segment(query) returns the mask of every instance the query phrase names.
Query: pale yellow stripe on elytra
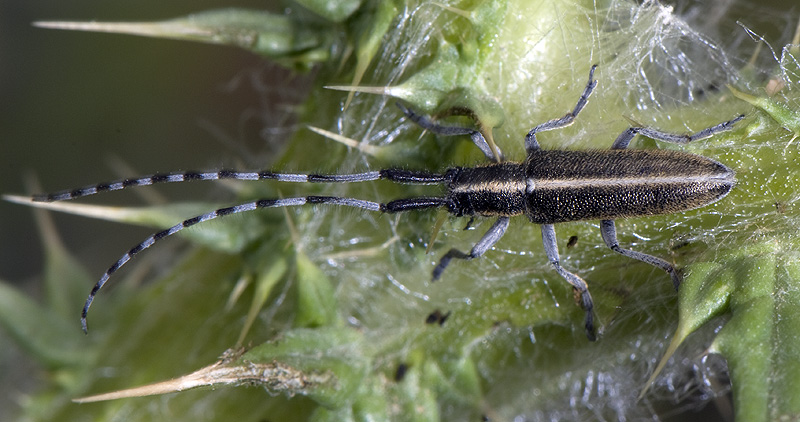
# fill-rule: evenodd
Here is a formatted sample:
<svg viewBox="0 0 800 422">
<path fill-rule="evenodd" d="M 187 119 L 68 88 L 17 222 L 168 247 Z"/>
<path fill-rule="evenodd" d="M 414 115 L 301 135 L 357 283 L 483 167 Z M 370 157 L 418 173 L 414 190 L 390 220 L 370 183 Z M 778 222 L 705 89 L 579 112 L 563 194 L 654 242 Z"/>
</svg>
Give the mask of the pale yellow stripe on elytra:
<svg viewBox="0 0 800 422">
<path fill-rule="evenodd" d="M 733 172 L 728 175 L 722 176 L 710 176 L 706 175 L 690 176 L 675 176 L 635 177 L 623 178 L 619 177 L 611 178 L 594 178 L 572 179 L 528 179 L 529 192 L 535 189 L 546 189 L 569 188 L 588 187 L 593 186 L 600 187 L 613 186 L 636 185 L 670 184 L 679 183 L 683 184 L 690 183 L 729 181 L 733 179 Z"/>
<path fill-rule="evenodd" d="M 527 184 L 524 180 L 488 180 L 483 182 L 473 183 L 459 184 L 452 189 L 452 193 L 456 193 L 485 191 L 489 191 L 498 193 L 507 192 L 525 192 Z"/>
</svg>

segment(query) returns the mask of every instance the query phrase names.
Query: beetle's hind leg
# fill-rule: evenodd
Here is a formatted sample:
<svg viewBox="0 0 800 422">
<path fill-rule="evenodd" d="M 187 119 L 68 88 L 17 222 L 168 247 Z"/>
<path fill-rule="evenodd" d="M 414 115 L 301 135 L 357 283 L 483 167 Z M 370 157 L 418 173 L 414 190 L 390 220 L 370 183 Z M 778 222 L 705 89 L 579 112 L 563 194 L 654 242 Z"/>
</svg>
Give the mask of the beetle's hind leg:
<svg viewBox="0 0 800 422">
<path fill-rule="evenodd" d="M 442 257 L 432 273 L 432 280 L 435 281 L 439 278 L 452 259 L 470 260 L 481 256 L 502 238 L 509 225 L 509 217 L 500 217 L 474 246 L 468 254 L 456 249 L 451 249 Z"/>
<path fill-rule="evenodd" d="M 705 129 L 691 135 L 670 133 L 646 127 L 632 127 L 621 133 L 616 139 L 612 145 L 611 149 L 626 149 L 631 141 L 637 133 L 649 138 L 675 144 L 685 144 L 712 136 L 718 133 L 730 130 L 734 124 L 743 119 L 745 115 L 740 115 L 733 119 Z"/>
<path fill-rule="evenodd" d="M 601 232 L 603 239 L 609 248 L 618 253 L 627 257 L 641 261 L 662 269 L 670 275 L 675 289 L 677 290 L 681 283 L 681 276 L 673 265 L 662 259 L 643 253 L 627 249 L 621 248 L 618 243 L 616 232 L 615 224 L 614 220 L 601 220 Z"/>
<path fill-rule="evenodd" d="M 591 342 L 596 340 L 593 318 L 593 302 L 589 292 L 587 283 L 582 278 L 563 268 L 560 264 L 560 259 L 557 247 L 556 237 L 554 227 L 551 223 L 541 225 L 543 243 L 545 251 L 550 262 L 556 270 L 568 283 L 572 285 L 580 299 L 580 304 L 586 313 L 585 324 L 585 328 L 587 337 Z"/>
<path fill-rule="evenodd" d="M 484 154 L 489 161 L 499 162 L 503 160 L 502 154 L 498 151 L 498 157 L 495 153 L 489 143 L 480 131 L 472 128 L 457 126 L 448 126 L 435 123 L 428 118 L 397 102 L 396 104 L 407 117 L 415 123 L 425 129 L 437 134 L 445 136 L 464 135 L 469 135 L 472 141 Z"/>
</svg>

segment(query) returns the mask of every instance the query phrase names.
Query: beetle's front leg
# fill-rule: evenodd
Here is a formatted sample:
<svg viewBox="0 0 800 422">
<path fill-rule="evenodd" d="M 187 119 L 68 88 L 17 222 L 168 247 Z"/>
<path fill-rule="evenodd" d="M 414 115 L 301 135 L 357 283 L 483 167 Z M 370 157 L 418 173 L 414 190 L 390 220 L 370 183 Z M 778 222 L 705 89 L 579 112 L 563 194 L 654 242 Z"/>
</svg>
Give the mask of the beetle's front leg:
<svg viewBox="0 0 800 422">
<path fill-rule="evenodd" d="M 455 249 L 450 249 L 441 259 L 433 271 L 432 280 L 435 281 L 439 278 L 452 259 L 470 260 L 478 257 L 482 255 L 502 238 L 509 224 L 509 217 L 500 217 L 484 235 L 473 247 L 469 253 L 465 253 Z"/>
<path fill-rule="evenodd" d="M 496 156 L 491 146 L 481 132 L 475 129 L 466 127 L 442 125 L 434 122 L 428 118 L 415 112 L 414 110 L 404 106 L 398 101 L 396 104 L 409 119 L 421 127 L 434 133 L 445 136 L 465 135 L 469 135 L 472 141 L 484 154 L 488 160 L 495 162 L 503 161 L 503 155 L 498 151 L 499 156 Z"/>
</svg>

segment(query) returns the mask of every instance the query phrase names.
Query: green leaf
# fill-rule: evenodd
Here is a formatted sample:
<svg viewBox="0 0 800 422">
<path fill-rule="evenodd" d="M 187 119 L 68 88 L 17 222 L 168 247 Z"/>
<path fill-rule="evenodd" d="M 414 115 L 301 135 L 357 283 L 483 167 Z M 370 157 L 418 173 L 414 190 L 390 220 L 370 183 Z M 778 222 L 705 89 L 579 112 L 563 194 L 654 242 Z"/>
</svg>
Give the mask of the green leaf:
<svg viewBox="0 0 800 422">
<path fill-rule="evenodd" d="M 296 0 L 298 4 L 303 6 L 320 16 L 330 21 L 339 23 L 343 21 L 355 12 L 362 5 L 362 0 L 340 0 L 336 1 L 318 0 Z M 387 1 L 386 3 L 391 3 Z"/>
<path fill-rule="evenodd" d="M 296 65 L 306 68 L 320 61 L 325 61 L 328 57 L 328 41 L 332 35 L 324 25 L 297 20 L 293 15 L 278 15 L 263 11 L 231 8 L 196 13 L 185 17 L 157 22 L 85 22 L 45 21 L 35 22 L 36 26 L 47 28 L 116 33 L 201 42 L 239 47 L 291 65 Z M 335 8 L 330 13 L 344 11 Z"/>
<path fill-rule="evenodd" d="M 45 264 L 43 275 L 46 291 L 46 301 L 44 306 L 48 307 L 57 315 L 71 320 L 74 316 L 75 305 L 85 298 L 86 292 L 86 280 L 91 278 L 85 269 L 70 253 L 61 241 L 51 215 L 43 210 L 35 210 L 37 224 L 44 244 L 44 260 Z"/>
<path fill-rule="evenodd" d="M 301 327 L 338 326 L 341 322 L 336 297 L 330 280 L 304 253 L 297 251 L 295 261 L 297 268 L 297 288 L 298 292 L 297 315 L 294 325 Z"/>
<path fill-rule="evenodd" d="M 755 107 L 765 112 L 779 124 L 794 135 L 790 143 L 800 134 L 800 114 L 795 110 L 790 109 L 788 106 L 765 96 L 755 96 L 740 91 L 729 85 L 730 91 L 738 98 L 749 103 Z"/>
<path fill-rule="evenodd" d="M 54 369 L 85 364 L 91 359 L 91 353 L 87 353 L 87 343 L 78 335 L 77 324 L 67 321 L 47 307 L 37 304 L 30 298 L 4 282 L 0 282 L 0 324 L 19 345 L 29 353 L 31 357 L 40 362 L 49 368 Z"/>
<path fill-rule="evenodd" d="M 255 282 L 255 290 L 247 316 L 247 318 L 236 344 L 238 346 L 242 345 L 245 337 L 258 316 L 258 314 L 263 308 L 273 289 L 284 276 L 289 268 L 285 258 L 277 256 L 269 260 L 264 266 L 265 270 L 262 271 Z"/>
<path fill-rule="evenodd" d="M 800 278 L 794 253 L 782 250 L 779 243 L 771 239 L 754 248 L 748 248 L 752 253 L 734 263 L 732 270 L 734 276 L 730 283 L 735 287 L 730 296 L 730 309 L 732 316 L 716 337 L 709 351 L 722 354 L 728 360 L 734 392 L 736 416 L 738 420 L 760 421 L 780 420 L 800 415 L 800 365 L 794 357 L 800 348 L 800 320 L 796 315 L 800 300 Z"/>
</svg>

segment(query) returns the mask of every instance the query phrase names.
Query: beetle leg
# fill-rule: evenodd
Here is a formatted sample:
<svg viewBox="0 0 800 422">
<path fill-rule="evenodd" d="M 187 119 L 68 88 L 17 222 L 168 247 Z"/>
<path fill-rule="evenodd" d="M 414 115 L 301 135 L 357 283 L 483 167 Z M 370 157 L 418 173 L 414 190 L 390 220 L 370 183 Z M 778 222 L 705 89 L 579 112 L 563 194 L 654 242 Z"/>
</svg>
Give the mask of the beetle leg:
<svg viewBox="0 0 800 422">
<path fill-rule="evenodd" d="M 556 270 L 568 283 L 572 285 L 576 292 L 580 297 L 581 301 L 580 305 L 586 312 L 585 326 L 587 338 L 591 341 L 595 341 L 596 337 L 593 322 L 593 302 L 589 292 L 587 283 L 582 278 L 563 268 L 560 264 L 560 259 L 557 247 L 556 236 L 553 224 L 543 224 L 541 227 L 544 249 L 549 260 Z"/>
<path fill-rule="evenodd" d="M 407 117 L 415 123 L 425 129 L 437 134 L 445 136 L 462 135 L 469 135 L 472 141 L 484 154 L 488 160 L 496 162 L 502 161 L 502 157 L 496 157 L 487 141 L 480 131 L 472 128 L 457 126 L 448 126 L 435 123 L 425 116 L 421 115 L 397 102 L 396 104 Z"/>
<path fill-rule="evenodd" d="M 647 137 L 653 139 L 676 144 L 685 144 L 712 136 L 717 133 L 729 130 L 739 121 L 744 118 L 744 115 L 740 115 L 733 119 L 705 129 L 690 135 L 669 133 L 654 129 L 645 127 L 631 127 L 619 135 L 612 145 L 611 149 L 626 149 L 631 141 L 637 133 Z"/>
<path fill-rule="evenodd" d="M 474 246 L 468 254 L 455 249 L 450 249 L 441 259 L 433 271 L 432 281 L 437 280 L 441 275 L 449 263 L 453 258 L 466 260 L 470 260 L 479 257 L 499 241 L 504 234 L 509 224 L 509 217 L 500 217 Z"/>
<path fill-rule="evenodd" d="M 673 265 L 662 259 L 643 253 L 627 249 L 621 248 L 618 243 L 616 232 L 615 224 L 614 220 L 601 220 L 601 232 L 603 239 L 609 248 L 618 253 L 627 257 L 632 258 L 662 269 L 670 275 L 675 289 L 677 290 L 681 283 L 681 279 L 680 275 Z"/>
<path fill-rule="evenodd" d="M 536 133 L 565 127 L 571 125 L 579 113 L 586 105 L 589 97 L 597 84 L 597 80 L 593 80 L 593 75 L 597 65 L 593 65 L 590 70 L 589 76 L 589 80 L 582 94 L 573 110 L 560 118 L 550 120 L 535 127 L 526 135 L 525 142 L 525 148 L 528 155 L 533 151 L 541 149 L 536 138 Z"/>
</svg>

